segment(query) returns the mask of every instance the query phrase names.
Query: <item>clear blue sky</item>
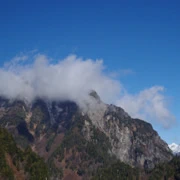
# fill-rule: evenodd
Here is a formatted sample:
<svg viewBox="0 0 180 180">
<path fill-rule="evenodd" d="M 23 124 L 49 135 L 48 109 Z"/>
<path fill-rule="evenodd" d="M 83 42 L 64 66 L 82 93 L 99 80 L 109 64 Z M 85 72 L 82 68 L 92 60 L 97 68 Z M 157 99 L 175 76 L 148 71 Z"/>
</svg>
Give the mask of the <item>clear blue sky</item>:
<svg viewBox="0 0 180 180">
<path fill-rule="evenodd" d="M 33 0 L 29 1 L 10 1 L 8 0 L 0 3 L 0 65 L 20 52 L 25 52 L 35 49 L 50 56 L 55 58 L 63 57 L 71 53 L 88 58 L 102 58 L 109 71 L 115 71 L 121 69 L 132 69 L 135 73 L 131 75 L 123 77 L 121 80 L 130 93 L 137 93 L 143 89 L 156 85 L 163 85 L 166 89 L 165 93 L 170 99 L 170 109 L 176 118 L 178 122 L 176 126 L 168 130 L 165 130 L 159 127 L 155 127 L 163 138 L 169 143 L 173 142 L 180 143 L 180 131 L 179 133 L 180 114 L 179 110 L 180 104 L 180 86 L 179 82 L 180 74 L 180 1 L 176 0 L 144 0 L 140 1 L 128 0 L 95 1 L 95 0 L 88 1 L 80 0 L 74 1 L 70 0 L 52 1 L 39 0 L 38 2 Z"/>
</svg>

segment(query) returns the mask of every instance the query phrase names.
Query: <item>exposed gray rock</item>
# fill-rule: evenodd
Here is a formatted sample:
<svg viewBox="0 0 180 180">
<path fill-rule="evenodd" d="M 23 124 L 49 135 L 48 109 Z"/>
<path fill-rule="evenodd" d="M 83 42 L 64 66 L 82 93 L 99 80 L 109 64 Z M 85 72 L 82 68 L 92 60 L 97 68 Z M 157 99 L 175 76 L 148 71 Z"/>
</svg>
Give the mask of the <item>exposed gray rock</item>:
<svg viewBox="0 0 180 180">
<path fill-rule="evenodd" d="M 108 137 L 111 146 L 109 148 L 108 152 L 113 155 L 118 159 L 133 166 L 135 166 L 147 169 L 152 169 L 157 163 L 171 160 L 172 156 L 171 152 L 168 146 L 159 136 L 157 132 L 153 130 L 151 124 L 138 119 L 132 119 L 122 108 L 112 105 L 108 105 L 102 102 L 96 92 L 92 91 L 90 94 L 90 101 L 86 102 L 87 106 L 85 109 L 79 109 L 77 105 L 73 102 L 48 102 L 44 100 L 38 100 L 34 102 L 34 104 L 27 106 L 27 103 L 19 102 L 9 103 L 9 101 L 4 99 L 0 99 L 0 124 L 9 128 L 11 124 L 15 127 L 19 127 L 19 123 L 23 124 L 27 129 L 25 134 L 28 138 L 41 140 L 47 132 L 52 135 L 54 129 L 57 133 L 70 129 L 73 124 L 75 113 L 80 114 L 80 118 L 84 120 L 82 132 L 87 141 L 91 141 L 92 134 L 92 130 L 94 126 Z"/>
<path fill-rule="evenodd" d="M 102 102 L 98 98 L 93 107 L 97 108 L 90 108 L 87 113 L 91 120 L 93 125 L 94 125 L 106 134 L 109 138 L 112 148 L 110 149 L 110 153 L 115 156 L 122 161 L 134 166 L 142 167 L 146 169 L 152 169 L 158 162 L 168 161 L 172 159 L 172 155 L 170 150 L 168 146 L 159 136 L 156 131 L 153 130 L 152 125 L 144 121 L 137 119 L 132 119 L 122 108 L 111 105 L 107 105 Z M 87 131 L 88 140 L 91 132 Z M 86 129 L 90 129 L 89 128 L 86 123 L 85 123 Z"/>
</svg>

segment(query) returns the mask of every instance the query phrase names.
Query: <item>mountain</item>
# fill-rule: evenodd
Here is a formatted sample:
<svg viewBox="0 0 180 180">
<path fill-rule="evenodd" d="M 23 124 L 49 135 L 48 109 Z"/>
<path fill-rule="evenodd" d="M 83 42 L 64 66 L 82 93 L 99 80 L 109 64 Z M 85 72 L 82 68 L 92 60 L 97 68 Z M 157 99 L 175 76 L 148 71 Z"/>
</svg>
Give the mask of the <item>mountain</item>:
<svg viewBox="0 0 180 180">
<path fill-rule="evenodd" d="M 1 127 L 6 128 L 12 135 L 18 147 L 22 149 L 23 151 L 29 147 L 39 156 L 43 158 L 48 168 L 51 179 L 90 179 L 95 176 L 106 168 L 121 166 L 122 172 L 121 177 L 125 177 L 131 172 L 133 176 L 128 179 L 137 178 L 137 168 L 149 172 L 158 164 L 168 162 L 173 158 L 172 154 L 168 146 L 159 136 L 157 132 L 153 130 L 151 124 L 139 119 L 132 119 L 122 108 L 103 103 L 95 91 L 92 91 L 89 96 L 89 101 L 85 102 L 82 107 L 71 101 L 50 101 L 46 99 L 37 99 L 31 103 L 21 100 L 10 100 L 6 98 L 0 98 L 0 123 Z"/>
<path fill-rule="evenodd" d="M 173 143 L 169 145 L 169 147 L 172 151 L 174 154 L 180 154 L 180 145 L 176 144 L 177 143 Z"/>
</svg>

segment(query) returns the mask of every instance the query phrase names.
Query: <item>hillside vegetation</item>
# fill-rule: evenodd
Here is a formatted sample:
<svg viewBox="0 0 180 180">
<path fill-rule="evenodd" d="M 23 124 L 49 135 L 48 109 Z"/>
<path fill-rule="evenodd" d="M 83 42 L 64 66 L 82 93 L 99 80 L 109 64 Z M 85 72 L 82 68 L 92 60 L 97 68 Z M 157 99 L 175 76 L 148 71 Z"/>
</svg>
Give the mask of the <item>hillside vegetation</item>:
<svg viewBox="0 0 180 180">
<path fill-rule="evenodd" d="M 0 127 L 0 179 L 6 179 L 10 180 L 19 179 L 40 180 L 49 179 L 49 175 L 47 167 L 42 158 L 41 158 L 30 149 L 32 148 L 27 148 L 23 151 L 17 147 L 15 142 L 13 138 L 10 133 L 6 132 L 8 131 Z"/>
</svg>

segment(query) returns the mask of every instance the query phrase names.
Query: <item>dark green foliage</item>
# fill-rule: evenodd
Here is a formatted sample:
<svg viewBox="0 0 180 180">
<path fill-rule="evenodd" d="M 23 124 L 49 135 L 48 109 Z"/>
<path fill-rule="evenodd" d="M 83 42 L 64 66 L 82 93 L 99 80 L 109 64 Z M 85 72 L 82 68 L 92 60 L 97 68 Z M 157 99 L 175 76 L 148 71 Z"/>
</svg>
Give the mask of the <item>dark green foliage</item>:
<svg viewBox="0 0 180 180">
<path fill-rule="evenodd" d="M 14 178 L 13 172 L 12 172 L 11 168 L 7 165 L 4 151 L 0 146 L 0 178 L 8 178 L 9 180 L 13 180 Z"/>
<path fill-rule="evenodd" d="M 48 139 L 46 147 L 46 151 L 48 152 L 50 150 L 51 146 L 53 143 L 56 136 L 55 134 L 53 135 Z"/>
<path fill-rule="evenodd" d="M 14 179 L 13 173 L 10 167 L 8 166 L 5 155 L 8 153 L 9 154 L 14 158 L 14 163 L 18 162 L 16 161 L 22 158 L 20 151 L 18 150 L 14 141 L 13 140 L 12 136 L 4 129 L 0 128 L 0 177 L 4 178 L 13 179 Z"/>
<path fill-rule="evenodd" d="M 26 172 L 29 172 L 30 176 L 30 178 L 28 179 L 37 180 L 35 179 L 39 180 L 43 180 L 47 178 L 48 180 L 49 176 L 48 169 L 42 158 L 41 158 L 36 154 L 33 152 L 32 152 L 31 148 L 27 148 L 24 153 L 25 158 L 26 162 L 25 167 Z"/>
<path fill-rule="evenodd" d="M 57 157 L 58 155 L 58 160 L 61 161 L 63 160 L 64 156 L 64 152 L 65 148 L 67 150 L 74 147 L 75 145 L 77 149 L 77 151 L 83 151 L 86 141 L 85 140 L 79 133 L 78 131 L 70 130 L 65 134 L 65 136 L 62 143 L 61 144 L 56 150 L 53 154 L 53 156 Z"/>
<path fill-rule="evenodd" d="M 59 160 L 61 161 L 64 157 L 64 149 L 66 148 L 67 150 L 75 146 L 80 150 L 84 149 L 83 148 L 83 146 L 86 142 L 84 138 L 80 133 L 81 128 L 83 127 L 83 123 L 82 119 L 75 117 L 78 119 L 74 120 L 74 124 L 73 122 L 69 122 L 72 124 L 71 128 L 67 131 L 65 135 L 62 143 L 61 144 L 56 150 L 53 155 L 56 156 L 58 155 L 60 158 Z"/>
<path fill-rule="evenodd" d="M 91 141 L 87 143 L 86 150 L 87 154 L 89 155 L 97 161 L 95 162 L 103 163 L 104 165 L 109 163 L 110 159 L 112 162 L 112 158 L 109 154 L 108 151 L 111 147 L 109 140 L 105 134 L 98 129 L 94 127 L 93 127 L 91 131 L 93 132 L 93 136 L 91 137 Z"/>
<path fill-rule="evenodd" d="M 27 179 L 37 180 L 41 179 L 43 180 L 47 178 L 48 180 L 49 178 L 49 176 L 48 169 L 42 158 L 41 158 L 33 152 L 32 152 L 31 148 L 27 148 L 24 152 L 18 148 L 17 147 L 15 141 L 14 141 L 12 136 L 6 130 L 2 128 L 0 128 L 0 178 L 11 179 L 9 180 L 14 179 L 14 177 L 12 169 L 8 165 L 6 156 L 9 156 L 13 163 L 13 167 L 14 165 L 18 171 L 20 167 L 29 175 L 27 175 Z"/>
<path fill-rule="evenodd" d="M 25 137 L 21 135 L 17 135 L 19 136 L 15 136 L 14 139 L 18 146 L 19 146 L 24 149 L 28 147 L 29 146 L 29 142 L 26 137 Z"/>
<path fill-rule="evenodd" d="M 150 175 L 149 179 L 152 180 L 159 180 L 163 179 L 165 180 L 171 178 L 171 179 L 180 180 L 180 158 L 179 156 L 175 156 L 169 163 L 163 163 L 158 165 L 149 173 Z"/>
<path fill-rule="evenodd" d="M 82 116 L 79 116 L 78 113 L 73 117 L 73 121 L 69 122 L 71 124 L 70 129 L 68 129 L 61 144 L 60 145 L 56 150 L 51 157 L 49 161 L 52 167 L 53 158 L 57 158 L 60 163 L 65 157 L 65 151 L 66 153 L 71 150 L 72 154 L 69 158 L 70 159 L 65 159 L 66 164 L 66 168 L 70 168 L 72 171 L 76 170 L 78 175 L 82 176 L 85 174 L 89 174 L 87 175 L 91 176 L 97 171 L 97 167 L 104 166 L 105 166 L 110 163 L 114 162 L 114 157 L 111 157 L 108 151 L 111 147 L 109 140 L 104 133 L 99 130 L 92 125 L 90 130 L 92 135 L 90 141 L 87 141 L 84 136 L 83 133 L 82 129 L 84 124 L 84 120 Z M 77 160 L 75 154 L 78 152 L 79 156 Z M 87 120 L 88 120 L 88 117 L 83 117 Z M 91 170 L 89 170 L 89 167 L 91 167 Z M 89 123 L 91 123 L 90 120 Z"/>
<path fill-rule="evenodd" d="M 55 178 L 61 179 L 63 176 L 63 169 L 60 167 L 55 166 L 53 159 L 54 158 L 52 158 L 48 160 L 48 167 L 50 172 L 50 176 L 53 177 L 57 177 Z"/>
<path fill-rule="evenodd" d="M 130 166 L 126 164 L 119 161 L 113 164 L 108 168 L 105 168 L 101 169 L 96 173 L 98 174 L 91 179 L 93 180 L 134 180 L 139 179 L 139 171 L 136 169 L 131 168 Z"/>
</svg>

